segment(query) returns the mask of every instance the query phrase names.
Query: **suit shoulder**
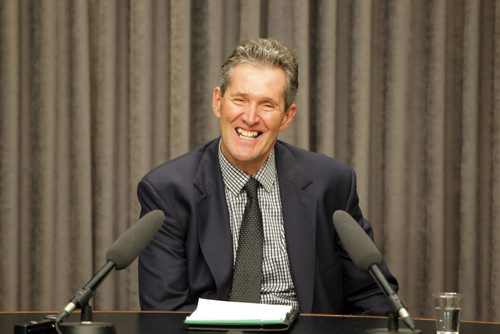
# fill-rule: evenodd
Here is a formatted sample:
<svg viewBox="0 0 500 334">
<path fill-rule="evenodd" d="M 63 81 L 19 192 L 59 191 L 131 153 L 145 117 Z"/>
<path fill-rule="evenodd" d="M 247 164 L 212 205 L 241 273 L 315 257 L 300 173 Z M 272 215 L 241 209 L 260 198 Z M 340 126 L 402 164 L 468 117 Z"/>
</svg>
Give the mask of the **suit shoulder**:
<svg viewBox="0 0 500 334">
<path fill-rule="evenodd" d="M 201 161 L 205 153 L 209 150 L 214 150 L 213 146 L 217 147 L 217 143 L 213 140 L 191 151 L 173 159 L 165 162 L 155 167 L 144 176 L 141 181 L 145 180 L 150 183 L 156 185 L 173 182 L 181 182 L 185 180 L 193 180 L 198 170 Z"/>
</svg>

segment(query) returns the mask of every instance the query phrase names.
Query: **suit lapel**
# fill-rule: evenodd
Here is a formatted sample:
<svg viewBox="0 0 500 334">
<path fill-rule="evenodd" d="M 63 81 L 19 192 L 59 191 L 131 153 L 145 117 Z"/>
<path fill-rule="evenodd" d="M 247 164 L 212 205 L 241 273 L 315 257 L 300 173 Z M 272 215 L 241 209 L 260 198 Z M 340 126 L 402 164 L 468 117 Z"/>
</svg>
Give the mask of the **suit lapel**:
<svg viewBox="0 0 500 334">
<path fill-rule="evenodd" d="M 276 152 L 278 175 L 282 204 L 285 234 L 292 276 L 299 301 L 300 308 L 302 312 L 311 312 L 312 308 L 314 287 L 316 232 L 316 198 L 308 193 L 308 188 L 313 181 L 298 167 L 298 163 L 287 148 L 283 144 L 278 143 Z"/>
<path fill-rule="evenodd" d="M 229 222 L 229 216 L 224 191 L 223 182 L 218 160 L 218 139 L 209 145 L 203 154 L 198 171 L 194 181 L 194 186 L 200 191 L 200 196 L 198 200 L 195 204 L 197 209 L 194 212 L 198 215 L 196 219 L 201 250 L 214 278 L 218 293 L 219 299 L 228 299 L 231 285 L 233 259 L 232 240 Z"/>
</svg>

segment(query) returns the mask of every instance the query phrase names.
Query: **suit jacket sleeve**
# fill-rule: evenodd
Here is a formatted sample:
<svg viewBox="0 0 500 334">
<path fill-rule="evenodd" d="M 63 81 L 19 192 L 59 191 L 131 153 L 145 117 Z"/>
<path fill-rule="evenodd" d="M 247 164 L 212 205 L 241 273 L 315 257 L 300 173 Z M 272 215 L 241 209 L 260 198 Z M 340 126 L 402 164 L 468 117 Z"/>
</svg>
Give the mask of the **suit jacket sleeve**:
<svg viewBox="0 0 500 334">
<path fill-rule="evenodd" d="M 146 178 L 139 183 L 137 193 L 141 208 L 141 216 L 152 210 L 159 209 L 165 213 L 165 220 L 159 231 L 148 246 L 143 250 L 139 258 L 139 287 L 141 308 L 145 310 L 152 309 L 175 310 L 192 310 L 196 307 L 190 300 L 188 287 L 186 257 L 184 244 L 186 229 L 181 220 L 173 214 L 183 214 L 168 207 L 163 198 L 159 196 L 158 191 Z M 168 203 L 175 203 L 174 199 Z"/>
<path fill-rule="evenodd" d="M 342 266 L 344 273 L 344 296 L 349 313 L 357 314 L 376 315 L 385 315 L 391 311 L 386 297 L 378 286 L 369 274 L 358 269 L 354 264 L 343 247 L 339 239 L 336 239 L 341 249 Z M 350 192 L 344 210 L 350 214 L 360 225 L 372 240 L 374 238 L 373 231 L 370 225 L 363 216 L 359 205 L 359 201 L 356 189 L 356 175 L 352 169 L 350 181 L 351 183 Z M 395 291 L 398 289 L 398 283 L 394 276 L 391 274 L 386 265 L 382 265 L 381 269 L 384 274 Z"/>
</svg>

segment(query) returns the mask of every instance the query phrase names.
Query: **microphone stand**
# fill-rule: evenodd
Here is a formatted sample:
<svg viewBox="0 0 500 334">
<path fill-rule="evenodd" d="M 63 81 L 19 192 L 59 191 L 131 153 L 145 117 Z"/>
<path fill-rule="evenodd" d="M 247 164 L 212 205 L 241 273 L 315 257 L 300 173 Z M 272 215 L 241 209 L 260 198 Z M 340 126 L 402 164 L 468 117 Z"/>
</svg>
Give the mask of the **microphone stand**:
<svg viewBox="0 0 500 334">
<path fill-rule="evenodd" d="M 59 314 L 56 319 L 56 329 L 62 331 L 63 334 L 116 334 L 115 326 L 111 323 L 99 322 L 92 322 L 92 307 L 89 303 L 89 300 L 94 296 L 94 292 L 108 274 L 115 268 L 115 264 L 111 261 L 108 261 L 89 282 L 71 298 L 70 302 Z M 73 310 L 78 308 L 81 310 L 80 318 L 80 322 L 63 322 L 64 319 L 68 317 Z"/>
<path fill-rule="evenodd" d="M 81 308 L 80 322 L 81 320 L 82 322 L 87 321 L 87 322 L 92 321 L 92 314 L 93 310 L 91 305 L 88 304 Z"/>
<path fill-rule="evenodd" d="M 385 279 L 385 277 L 377 265 L 372 265 L 369 269 L 369 273 L 388 299 L 390 303 L 392 311 L 388 313 L 388 322 L 387 329 L 383 328 L 369 330 L 366 332 L 373 333 L 422 333 L 422 331 L 415 328 L 413 321 L 407 312 L 405 303 L 399 297 Z M 400 317 L 408 328 L 399 328 L 399 321 Z M 404 309 L 404 313 L 400 311 Z"/>
<path fill-rule="evenodd" d="M 389 313 L 388 314 L 388 318 L 387 329 L 385 328 L 379 328 L 369 329 L 365 331 L 368 333 L 374 333 L 372 334 L 381 333 L 409 333 L 422 334 L 422 330 L 417 329 L 413 330 L 406 328 L 399 328 L 399 317 L 397 313 L 393 311 Z"/>
</svg>

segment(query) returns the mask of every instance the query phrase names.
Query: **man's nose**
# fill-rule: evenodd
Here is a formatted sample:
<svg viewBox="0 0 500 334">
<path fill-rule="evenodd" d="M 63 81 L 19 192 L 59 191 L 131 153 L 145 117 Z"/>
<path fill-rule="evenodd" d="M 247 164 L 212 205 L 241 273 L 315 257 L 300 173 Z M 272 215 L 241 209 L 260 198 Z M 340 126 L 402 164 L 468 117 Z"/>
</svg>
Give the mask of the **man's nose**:
<svg viewBox="0 0 500 334">
<path fill-rule="evenodd" d="M 254 124 L 258 123 L 259 119 L 259 115 L 258 106 L 255 104 L 249 104 L 248 109 L 247 107 L 243 115 L 243 118 L 246 123 L 250 125 L 254 125 Z"/>
</svg>

